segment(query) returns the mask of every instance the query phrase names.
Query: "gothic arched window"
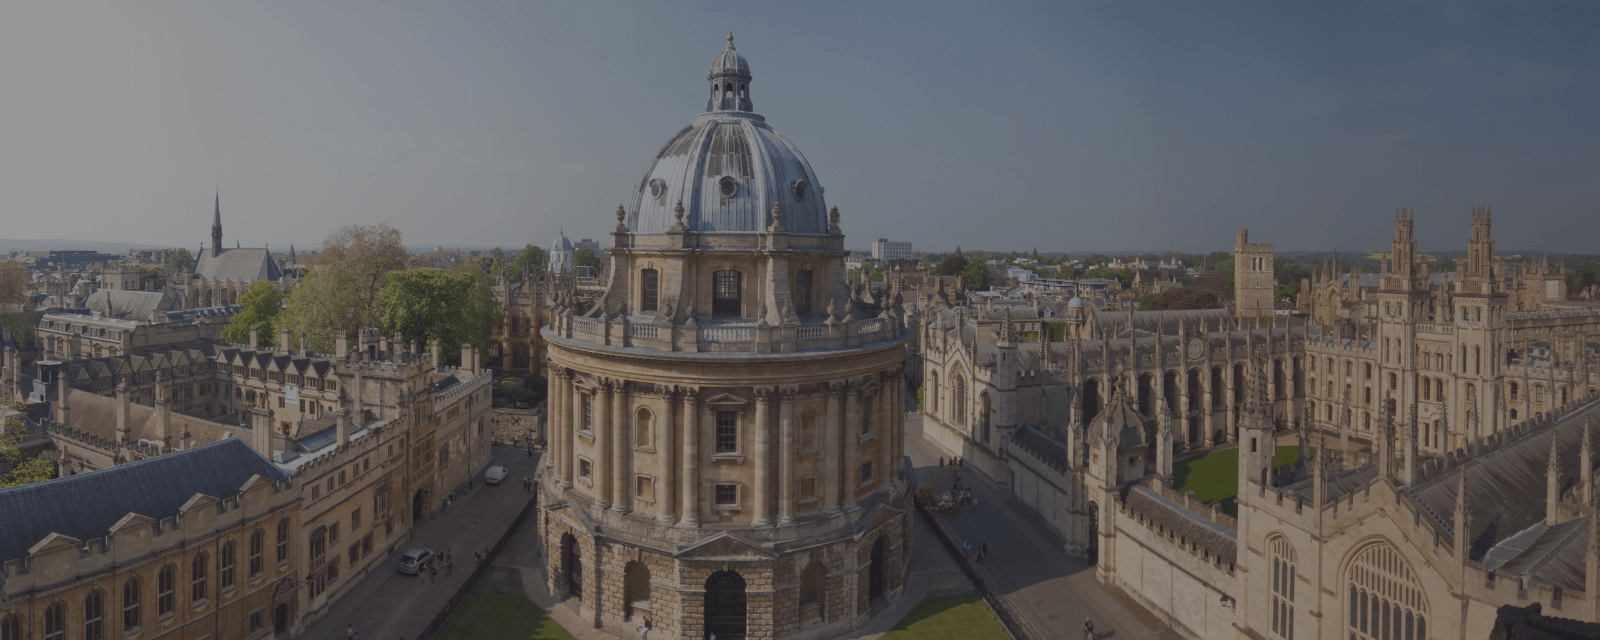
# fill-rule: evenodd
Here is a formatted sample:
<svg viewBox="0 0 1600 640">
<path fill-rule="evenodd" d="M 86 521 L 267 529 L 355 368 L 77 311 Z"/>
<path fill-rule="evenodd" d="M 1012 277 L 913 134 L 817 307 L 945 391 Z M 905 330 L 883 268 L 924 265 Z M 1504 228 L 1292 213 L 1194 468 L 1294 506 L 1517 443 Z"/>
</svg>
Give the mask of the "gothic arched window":
<svg viewBox="0 0 1600 640">
<path fill-rule="evenodd" d="M 1269 542 L 1271 549 L 1271 595 L 1270 600 L 1272 632 L 1278 637 L 1288 640 L 1293 640 L 1294 596 L 1296 573 L 1295 553 L 1286 538 L 1279 536 Z"/>
<path fill-rule="evenodd" d="M 1348 637 L 1358 640 L 1382 640 L 1386 639 L 1427 640 L 1426 618 L 1428 614 L 1426 598 L 1410 565 L 1391 547 L 1384 543 L 1376 543 L 1358 552 L 1346 570 Z"/>
</svg>

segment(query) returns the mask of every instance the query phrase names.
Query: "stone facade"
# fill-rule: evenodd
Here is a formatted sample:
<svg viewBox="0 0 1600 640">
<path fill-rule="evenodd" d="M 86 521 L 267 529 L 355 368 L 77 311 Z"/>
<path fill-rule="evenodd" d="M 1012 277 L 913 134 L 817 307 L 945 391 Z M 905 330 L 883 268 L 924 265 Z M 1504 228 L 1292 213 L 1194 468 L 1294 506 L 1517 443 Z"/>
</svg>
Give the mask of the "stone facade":
<svg viewBox="0 0 1600 640">
<path fill-rule="evenodd" d="M 910 334 L 897 307 L 845 282 L 843 236 L 837 208 L 827 213 L 811 170 L 791 147 L 740 145 L 736 139 L 776 136 L 748 108 L 748 67 L 729 41 L 712 74 L 716 98 L 692 128 L 732 158 L 709 183 L 723 195 L 687 197 L 665 210 L 660 199 L 699 179 L 712 158 L 686 147 L 689 159 L 674 157 L 671 144 L 647 174 L 633 213 L 619 207 L 604 284 L 593 298 L 571 289 L 550 296 L 549 324 L 541 332 L 548 352 L 550 454 L 540 478 L 549 584 L 600 627 L 631 632 L 643 617 L 653 622 L 653 637 L 697 640 L 714 631 L 719 638 L 827 638 L 860 626 L 873 600 L 899 598 L 909 558 L 910 496 L 904 461 L 905 358 Z M 749 181 L 780 181 L 782 175 L 743 176 L 741 166 L 795 172 L 780 194 Z M 760 152 L 787 155 L 780 162 L 743 157 Z M 784 217 L 791 205 L 799 211 L 798 220 Z M 753 222 L 739 213 L 760 212 Z"/>
<path fill-rule="evenodd" d="M 1274 245 L 1269 243 L 1249 243 L 1247 230 L 1238 230 L 1234 256 L 1235 272 L 1234 310 L 1238 318 L 1257 318 L 1272 314 L 1277 299 L 1273 265 L 1275 257 Z"/>
</svg>

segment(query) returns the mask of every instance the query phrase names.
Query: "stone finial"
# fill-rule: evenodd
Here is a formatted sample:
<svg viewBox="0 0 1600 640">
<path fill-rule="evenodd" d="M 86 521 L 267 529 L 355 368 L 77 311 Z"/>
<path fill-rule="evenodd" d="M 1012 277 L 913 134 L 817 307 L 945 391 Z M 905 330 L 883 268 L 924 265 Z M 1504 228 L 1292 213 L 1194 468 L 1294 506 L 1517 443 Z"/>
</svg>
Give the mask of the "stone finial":
<svg viewBox="0 0 1600 640">
<path fill-rule="evenodd" d="M 837 204 L 830 209 L 829 218 L 829 222 L 831 230 L 836 231 L 840 229 L 840 213 Z"/>
<path fill-rule="evenodd" d="M 675 218 L 678 224 L 682 225 L 685 211 L 681 199 L 676 202 L 673 210 Z"/>
<path fill-rule="evenodd" d="M 624 220 L 626 216 L 626 212 L 623 206 L 619 204 L 615 214 L 617 221 L 617 230 L 623 232 L 627 230 Z"/>
<path fill-rule="evenodd" d="M 771 225 L 768 232 L 782 232 L 785 230 L 783 225 L 781 205 L 775 201 L 770 211 L 771 217 Z"/>
</svg>

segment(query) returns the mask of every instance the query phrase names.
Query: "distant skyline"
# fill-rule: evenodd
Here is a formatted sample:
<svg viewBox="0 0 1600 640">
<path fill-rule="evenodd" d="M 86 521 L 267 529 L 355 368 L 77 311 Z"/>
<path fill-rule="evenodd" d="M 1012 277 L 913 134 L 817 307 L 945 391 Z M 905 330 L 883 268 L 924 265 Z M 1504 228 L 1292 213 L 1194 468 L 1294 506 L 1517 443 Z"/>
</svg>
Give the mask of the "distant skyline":
<svg viewBox="0 0 1600 640">
<path fill-rule="evenodd" d="M 389 222 L 414 246 L 548 246 L 559 228 L 604 242 L 652 153 L 704 106 L 705 73 L 729 29 L 752 68 L 754 109 L 798 146 L 812 164 L 855 249 L 880 236 L 912 241 L 919 249 L 1230 251 L 1236 227 L 1281 250 L 1382 251 L 1390 239 L 1395 207 L 1416 209 L 1418 242 L 1425 252 L 1465 248 L 1470 206 L 1493 206 L 1497 246 L 1520 251 L 1600 252 L 1600 162 L 1593 151 L 1600 138 L 1600 9 L 1590 3 L 917 3 L 791 3 L 730 6 L 704 3 L 166 4 L 137 3 L 10 3 L 0 7 L 0 65 L 6 79 L 0 175 L 5 238 L 65 238 L 194 248 L 208 240 L 213 194 L 220 190 L 226 245 L 314 248 L 341 225 Z"/>
</svg>

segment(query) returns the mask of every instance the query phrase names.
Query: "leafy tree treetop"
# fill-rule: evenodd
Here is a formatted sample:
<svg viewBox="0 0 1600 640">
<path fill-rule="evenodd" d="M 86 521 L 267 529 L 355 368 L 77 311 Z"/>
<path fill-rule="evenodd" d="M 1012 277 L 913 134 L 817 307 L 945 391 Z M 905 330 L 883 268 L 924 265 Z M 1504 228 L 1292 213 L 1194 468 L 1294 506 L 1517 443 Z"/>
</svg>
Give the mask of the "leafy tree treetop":
<svg viewBox="0 0 1600 640">
<path fill-rule="evenodd" d="M 259 280 L 252 283 L 240 297 L 237 302 L 242 310 L 232 317 L 228 325 L 223 329 L 222 336 L 227 341 L 238 344 L 248 343 L 251 326 L 257 328 L 259 340 L 271 345 L 276 338 L 274 319 L 279 315 L 282 296 L 274 291 L 270 283 Z"/>
</svg>

